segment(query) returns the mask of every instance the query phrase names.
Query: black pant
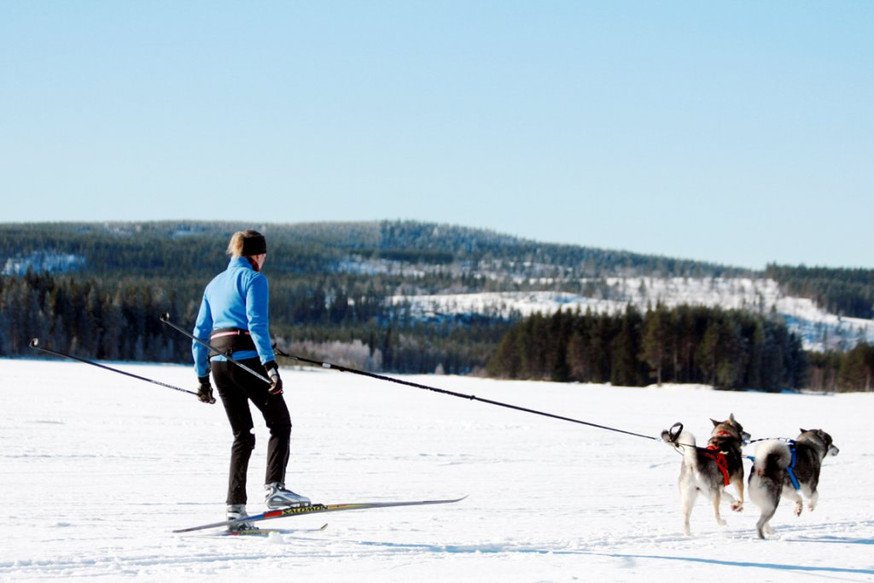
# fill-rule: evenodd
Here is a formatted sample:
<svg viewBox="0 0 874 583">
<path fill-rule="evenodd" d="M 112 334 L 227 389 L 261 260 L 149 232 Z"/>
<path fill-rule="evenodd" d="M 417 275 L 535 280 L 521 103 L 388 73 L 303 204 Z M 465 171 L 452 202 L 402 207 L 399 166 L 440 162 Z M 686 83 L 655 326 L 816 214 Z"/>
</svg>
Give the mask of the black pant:
<svg viewBox="0 0 874 583">
<path fill-rule="evenodd" d="M 227 504 L 244 504 L 248 501 L 246 488 L 248 464 L 256 441 L 252 431 L 254 426 L 249 405 L 249 399 L 259 409 L 270 432 L 268 445 L 265 483 L 277 482 L 284 483 L 286 470 L 289 459 L 291 422 L 288 409 L 282 395 L 270 395 L 268 384 L 231 362 L 213 360 L 210 365 L 214 381 L 222 401 L 233 432 L 234 439 L 231 451 Z M 249 368 L 267 376 L 258 358 L 239 361 Z"/>
</svg>

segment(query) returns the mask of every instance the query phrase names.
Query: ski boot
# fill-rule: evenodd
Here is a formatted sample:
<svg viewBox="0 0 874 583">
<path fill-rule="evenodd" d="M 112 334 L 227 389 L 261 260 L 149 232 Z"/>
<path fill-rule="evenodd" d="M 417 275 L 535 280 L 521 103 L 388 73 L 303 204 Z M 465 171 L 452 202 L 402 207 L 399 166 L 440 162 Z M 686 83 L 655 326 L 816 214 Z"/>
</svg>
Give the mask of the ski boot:
<svg viewBox="0 0 874 583">
<path fill-rule="evenodd" d="M 308 506 L 311 502 L 309 498 L 298 494 L 285 488 L 284 484 L 279 482 L 265 483 L 265 503 L 268 508 L 272 510 L 283 508 Z"/>
<path fill-rule="evenodd" d="M 248 517 L 245 507 L 245 504 L 228 504 L 226 512 L 226 516 L 228 521 L 243 519 Z M 232 524 L 228 526 L 228 531 L 232 532 L 236 532 L 252 530 L 258 530 L 258 527 L 249 521 L 245 521 Z"/>
</svg>

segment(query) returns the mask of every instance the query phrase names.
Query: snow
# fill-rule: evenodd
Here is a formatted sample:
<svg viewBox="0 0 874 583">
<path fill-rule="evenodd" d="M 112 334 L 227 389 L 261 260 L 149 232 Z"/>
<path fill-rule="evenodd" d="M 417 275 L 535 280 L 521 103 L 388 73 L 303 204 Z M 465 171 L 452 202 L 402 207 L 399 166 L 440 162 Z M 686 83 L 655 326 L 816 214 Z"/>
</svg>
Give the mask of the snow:
<svg viewBox="0 0 874 583">
<path fill-rule="evenodd" d="M 796 518 L 785 500 L 772 521 L 778 536 L 764 542 L 755 536 L 756 507 L 748 501 L 744 513 L 725 512 L 729 525 L 717 527 L 706 503 L 699 500 L 692 517 L 693 537 L 682 536 L 676 482 L 681 457 L 663 443 L 336 371 L 283 368 L 283 377 L 295 427 L 288 486 L 323 503 L 469 496 L 455 505 L 383 509 L 283 518 L 270 525 L 302 530 L 268 538 L 217 537 L 208 532 L 176 536 L 170 530 L 223 519 L 230 433 L 220 405 L 203 405 L 188 395 L 73 361 L 0 360 L 0 481 L 6 526 L 0 534 L 0 581 L 290 581 L 628 581 L 709 580 L 747 577 L 754 581 L 874 580 L 874 515 L 870 497 L 874 473 L 865 412 L 873 410 L 874 394 L 776 394 L 720 392 L 697 386 L 633 388 L 493 380 L 447 376 L 404 377 L 411 381 L 652 436 L 679 420 L 702 440 L 712 428 L 709 419 L 735 414 L 754 438 L 796 436 L 799 428 L 820 427 L 831 433 L 842 453 L 824 462 L 819 507 Z M 117 368 L 185 388 L 195 385 L 190 367 L 121 363 Z M 250 470 L 249 512 L 261 511 L 260 484 L 265 462 L 266 431 L 256 414 L 257 443 Z"/>
<path fill-rule="evenodd" d="M 0 275 L 24 275 L 30 270 L 37 272 L 64 273 L 76 271 L 82 268 L 87 262 L 85 257 L 77 254 L 63 253 L 50 250 L 46 251 L 36 251 L 24 256 L 19 255 L 7 258 Z"/>
</svg>

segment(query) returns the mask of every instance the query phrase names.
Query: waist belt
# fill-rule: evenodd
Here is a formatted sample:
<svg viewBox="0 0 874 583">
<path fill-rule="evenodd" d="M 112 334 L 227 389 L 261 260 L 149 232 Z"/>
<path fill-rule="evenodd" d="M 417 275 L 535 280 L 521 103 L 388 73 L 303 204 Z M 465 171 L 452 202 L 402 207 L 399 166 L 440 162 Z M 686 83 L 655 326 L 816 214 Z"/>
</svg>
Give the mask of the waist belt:
<svg viewBox="0 0 874 583">
<path fill-rule="evenodd" d="M 255 344 L 248 330 L 244 330 L 235 328 L 214 329 L 210 337 L 210 343 L 214 350 L 210 353 L 210 357 L 218 355 L 230 355 L 234 352 L 248 350 L 256 350 Z"/>
</svg>

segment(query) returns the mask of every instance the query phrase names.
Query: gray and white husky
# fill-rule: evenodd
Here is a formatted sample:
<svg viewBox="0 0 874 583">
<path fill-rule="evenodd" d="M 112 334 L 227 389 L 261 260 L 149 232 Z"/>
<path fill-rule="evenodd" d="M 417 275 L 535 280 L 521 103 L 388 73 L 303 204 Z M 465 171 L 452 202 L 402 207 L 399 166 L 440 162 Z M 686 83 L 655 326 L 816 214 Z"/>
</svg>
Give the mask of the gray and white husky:
<svg viewBox="0 0 874 583">
<path fill-rule="evenodd" d="M 678 482 L 680 493 L 684 532 L 687 536 L 691 534 L 690 517 L 696 499 L 699 493 L 703 493 L 712 503 L 716 522 L 723 527 L 727 523 L 720 515 L 720 506 L 723 495 L 730 501 L 732 511 L 742 512 L 744 500 L 744 475 L 742 447 L 751 438 L 732 414 L 727 420 L 721 422 L 711 419 L 714 426 L 707 447 L 697 447 L 695 438 L 690 432 L 683 430 L 682 424 L 677 423 L 670 429 L 662 432 L 661 437 L 683 454 L 683 459 Z M 726 489 L 730 484 L 734 485 L 738 493 L 738 498 L 733 497 Z"/>
<path fill-rule="evenodd" d="M 749 477 L 749 497 L 762 511 L 756 526 L 760 539 L 774 533 L 769 523 L 775 513 L 781 497 L 795 501 L 794 514 L 799 517 L 803 508 L 802 494 L 808 499 L 808 510 L 813 511 L 818 501 L 818 493 L 817 489 L 822 463 L 827 455 L 838 456 L 839 450 L 833 443 L 832 436 L 820 429 L 809 430 L 801 429 L 801 433 L 794 441 L 776 440 L 763 441 L 757 446 L 754 464 Z"/>
</svg>

